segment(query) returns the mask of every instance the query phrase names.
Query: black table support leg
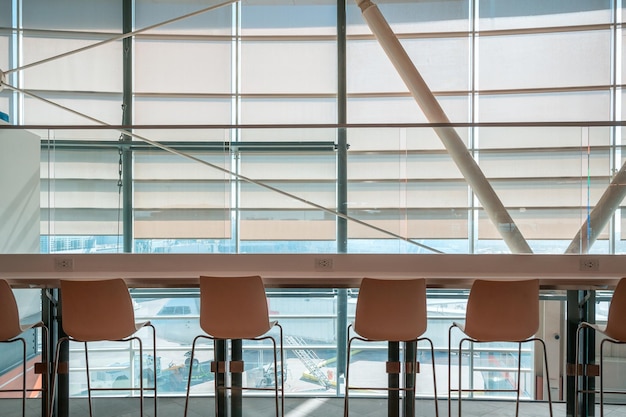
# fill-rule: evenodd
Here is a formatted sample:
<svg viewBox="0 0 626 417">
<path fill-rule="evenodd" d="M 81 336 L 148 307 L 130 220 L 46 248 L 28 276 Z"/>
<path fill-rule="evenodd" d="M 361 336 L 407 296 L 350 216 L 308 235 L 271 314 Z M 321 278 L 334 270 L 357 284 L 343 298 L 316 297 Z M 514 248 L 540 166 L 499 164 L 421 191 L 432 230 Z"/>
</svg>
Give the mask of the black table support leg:
<svg viewBox="0 0 626 417">
<path fill-rule="evenodd" d="M 404 417 L 415 417 L 415 391 L 411 390 L 414 388 L 414 374 L 417 370 L 412 368 L 415 362 L 417 351 L 417 342 L 404 342 L 405 350 L 404 364 L 407 371 L 405 373 L 405 387 L 406 389 L 403 402 L 404 408 Z"/>
<path fill-rule="evenodd" d="M 241 388 L 243 380 L 242 381 L 243 373 L 231 373 L 231 382 L 233 387 L 236 387 L 231 392 L 230 405 L 231 403 L 231 413 L 232 417 L 242 417 L 242 391 L 236 388 Z M 232 361 L 243 361 L 242 348 L 242 339 L 231 340 L 231 357 Z"/>
<path fill-rule="evenodd" d="M 388 387 L 392 389 L 388 394 L 388 417 L 399 417 L 399 391 L 396 389 L 399 388 L 399 374 L 395 373 L 388 373 Z M 400 359 L 400 342 L 388 342 L 388 358 L 389 362 L 398 362 Z"/>
<path fill-rule="evenodd" d="M 227 397 L 226 390 L 220 389 L 215 394 L 215 400 L 217 403 L 217 409 L 218 417 L 228 417 Z M 223 340 L 217 340 L 215 343 L 215 360 L 218 364 L 220 362 L 224 363 L 227 359 L 227 341 Z M 223 386 L 226 381 L 226 373 L 216 372 L 214 377 L 217 378 L 218 386 Z"/>
<path fill-rule="evenodd" d="M 578 325 L 580 321 L 595 322 L 595 292 L 589 291 L 567 290 L 567 363 L 573 366 L 576 362 L 576 337 Z M 582 333 L 580 358 L 578 362 L 583 363 L 593 363 L 595 359 L 595 336 L 586 331 Z M 574 377 L 570 371 L 567 379 L 565 395 L 566 401 L 566 417 L 574 416 L 577 398 L 575 390 L 575 384 Z M 593 392 L 580 396 L 579 403 L 579 416 L 593 417 L 595 414 L 595 396 Z M 580 381 L 579 388 L 585 390 L 593 390 L 595 387 L 595 381 L 593 377 L 582 376 Z"/>
</svg>

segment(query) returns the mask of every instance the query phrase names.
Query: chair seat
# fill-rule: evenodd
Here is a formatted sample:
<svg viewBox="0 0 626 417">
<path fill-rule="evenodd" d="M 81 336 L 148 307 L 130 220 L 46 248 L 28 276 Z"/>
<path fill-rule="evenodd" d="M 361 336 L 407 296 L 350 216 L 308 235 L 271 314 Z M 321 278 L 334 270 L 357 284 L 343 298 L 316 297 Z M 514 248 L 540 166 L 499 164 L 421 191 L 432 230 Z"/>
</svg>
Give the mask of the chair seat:
<svg viewBox="0 0 626 417">
<path fill-rule="evenodd" d="M 549 410 L 550 416 L 553 415 L 547 355 L 545 342 L 535 336 L 539 326 L 539 279 L 527 280 L 475 280 L 469 292 L 464 323 L 453 322 L 449 329 L 448 342 L 448 408 L 451 416 L 452 392 L 458 392 L 458 409 L 459 417 L 462 415 L 462 393 L 471 390 L 462 388 L 462 348 L 464 342 L 475 343 L 488 343 L 492 342 L 513 343 L 518 343 L 520 355 L 517 361 L 517 381 L 512 389 L 487 388 L 483 389 L 472 388 L 471 392 L 490 391 L 516 393 L 516 417 L 519 412 L 521 381 L 521 343 L 530 342 L 537 342 L 542 345 L 543 351 Z M 458 370 L 457 389 L 452 389 L 452 331 L 456 328 L 464 334 L 459 343 L 458 350 Z"/>
<path fill-rule="evenodd" d="M 495 341 L 502 342 L 516 342 L 525 340 L 535 335 L 539 328 L 539 280 L 480 280 L 475 280 L 471 288 L 467 303 L 466 318 L 464 325 L 464 333 L 471 338 L 483 342 Z"/>
<path fill-rule="evenodd" d="M 267 297 L 261 276 L 223 277 L 200 276 L 199 280 L 200 290 L 200 326 L 205 333 L 194 337 L 189 363 L 193 364 L 195 360 L 196 344 L 198 340 L 205 338 L 213 340 L 214 345 L 215 359 L 211 365 L 211 371 L 215 373 L 214 380 L 214 392 L 218 393 L 227 390 L 240 390 L 244 389 L 261 391 L 272 390 L 275 396 L 276 417 L 284 416 L 284 377 L 282 370 L 284 359 L 282 326 L 276 321 L 270 321 L 269 316 Z M 230 361 L 218 356 L 217 341 L 240 340 L 270 340 L 273 345 L 273 387 L 247 387 L 228 385 L 219 374 L 232 373 L 242 373 L 244 369 L 243 361 L 234 359 Z M 189 366 L 184 414 L 187 417 L 194 366 Z M 275 337 L 268 334 L 276 326 L 279 331 L 279 348 Z M 217 398 L 215 404 L 215 416 L 219 414 Z M 279 365 L 277 352 L 280 348 L 280 375 L 278 371 Z"/>
<path fill-rule="evenodd" d="M 104 280 L 61 280 L 61 323 L 63 330 L 67 336 L 59 339 L 56 349 L 54 376 L 58 374 L 61 346 L 63 342 L 84 342 L 85 354 L 85 365 L 87 376 L 87 390 L 89 410 L 89 415 L 93 416 L 92 403 L 92 391 L 103 389 L 91 386 L 91 380 L 89 364 L 87 342 L 111 341 L 136 342 L 139 346 L 139 389 L 133 386 L 108 388 L 106 390 L 139 391 L 140 416 L 144 416 L 144 391 L 154 391 L 154 416 L 157 416 L 157 367 L 156 332 L 150 321 L 136 322 L 133 303 L 126 283 L 121 279 L 106 279 Z M 143 327 L 150 327 L 152 331 L 152 351 L 153 359 L 150 372 L 154 374 L 154 387 L 144 387 L 143 342 L 136 334 Z"/>
<path fill-rule="evenodd" d="M 345 380 L 344 411 L 344 417 L 349 417 L 349 394 L 351 389 L 366 390 L 370 389 L 375 390 L 402 391 L 414 398 L 416 387 L 416 371 L 419 363 L 413 358 L 402 367 L 398 362 L 387 362 L 387 373 L 404 373 L 411 376 L 411 383 L 407 383 L 404 387 L 387 387 L 389 388 L 355 386 L 351 385 L 350 372 L 353 341 L 358 340 L 365 342 L 377 342 L 381 341 L 415 343 L 426 341 L 430 342 L 431 359 L 433 366 L 433 382 L 435 415 L 438 415 L 437 392 L 437 386 L 434 368 L 435 364 L 434 346 L 431 340 L 423 336 L 427 328 L 426 289 L 426 283 L 424 279 L 373 279 L 368 277 L 362 279 L 358 294 L 354 321 L 348 328 L 348 335 L 353 329 L 354 335 L 348 338 Z"/>
<path fill-rule="evenodd" d="M 21 393 L 21 402 L 22 416 L 25 417 L 26 413 L 26 399 L 29 392 L 40 392 L 43 396 L 45 401 L 42 412 L 43 416 L 47 414 L 48 384 L 47 366 L 48 362 L 48 330 L 44 323 L 40 321 L 34 323 L 22 324 L 20 321 L 18 305 L 13 292 L 10 286 L 6 280 L 0 280 L 0 343 L 20 343 L 22 355 L 21 368 L 21 389 L 16 389 L 5 387 L 1 388 L 0 392 L 17 392 Z M 38 366 L 42 364 L 36 364 L 34 368 L 37 372 L 42 373 L 41 378 L 42 383 L 40 388 L 27 388 L 27 340 L 22 334 L 34 328 L 41 328 L 42 336 L 41 361 L 46 366 Z M 35 339 L 29 337 L 30 342 Z"/>
</svg>

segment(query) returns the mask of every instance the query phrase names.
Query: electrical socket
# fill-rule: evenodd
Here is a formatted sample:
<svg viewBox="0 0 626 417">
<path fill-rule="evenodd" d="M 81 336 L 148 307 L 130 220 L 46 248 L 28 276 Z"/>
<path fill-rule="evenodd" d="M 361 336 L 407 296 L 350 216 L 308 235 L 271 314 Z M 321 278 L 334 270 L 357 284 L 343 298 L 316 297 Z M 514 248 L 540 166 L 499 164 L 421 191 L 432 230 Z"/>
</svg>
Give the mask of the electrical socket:
<svg viewBox="0 0 626 417">
<path fill-rule="evenodd" d="M 331 271 L 333 268 L 333 262 L 332 258 L 315 258 L 315 268 L 316 270 L 327 271 Z"/>
<path fill-rule="evenodd" d="M 598 271 L 599 269 L 599 259 L 595 258 L 582 258 L 580 261 L 580 271 Z"/>
<path fill-rule="evenodd" d="M 55 258 L 54 261 L 54 267 L 56 271 L 68 272 L 73 271 L 73 259 L 71 258 Z"/>
</svg>

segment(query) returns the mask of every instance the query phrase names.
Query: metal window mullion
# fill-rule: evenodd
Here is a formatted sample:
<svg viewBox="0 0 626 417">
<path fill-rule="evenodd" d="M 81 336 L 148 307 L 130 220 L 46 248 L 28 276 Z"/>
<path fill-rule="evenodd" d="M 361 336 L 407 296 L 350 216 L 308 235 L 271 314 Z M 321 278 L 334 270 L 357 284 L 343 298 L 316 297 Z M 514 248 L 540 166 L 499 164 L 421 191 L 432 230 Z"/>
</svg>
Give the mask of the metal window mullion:
<svg viewBox="0 0 626 417">
<path fill-rule="evenodd" d="M 124 146 L 122 150 L 122 213 L 123 235 L 123 253 L 133 253 L 133 229 L 133 152 L 129 146 Z M 133 124 L 133 37 L 123 38 L 123 83 L 122 124 L 127 126 Z M 133 0 L 124 0 L 122 4 L 122 27 L 123 33 L 129 33 L 133 31 L 134 22 L 133 5 Z M 122 142 L 126 144 L 132 142 L 132 137 L 123 134 Z"/>
<path fill-rule="evenodd" d="M 623 57 L 622 50 L 623 25 L 621 24 L 622 16 L 622 0 L 614 0 L 612 18 L 612 24 L 613 32 L 612 40 L 613 44 L 611 57 L 612 61 L 612 69 L 611 80 L 612 86 L 611 90 L 613 95 L 612 100 L 612 121 L 621 120 L 622 108 L 622 101 L 621 97 L 622 91 L 621 83 L 622 61 Z M 622 141 L 622 129 L 614 125 L 611 129 L 611 140 L 613 152 L 612 151 L 611 170 L 612 176 L 616 174 L 619 170 L 621 165 L 622 155 L 621 147 Z M 610 228 L 609 243 L 609 253 L 614 254 L 621 238 L 621 212 L 620 205 L 618 205 L 609 224 Z"/>
<path fill-rule="evenodd" d="M 337 123 L 342 124 L 347 123 L 347 37 L 346 0 L 337 0 L 337 23 L 336 27 L 337 35 Z M 347 358 L 348 294 L 347 289 L 338 289 L 337 294 L 337 374 L 336 395 L 341 396 L 341 377 L 344 373 Z M 347 169 L 347 128 L 337 128 L 336 181 L 336 190 L 337 212 L 348 215 L 348 203 L 347 196 L 348 192 Z M 348 228 L 347 219 L 340 217 L 336 217 L 336 245 L 337 253 L 348 253 Z"/>
<path fill-rule="evenodd" d="M 22 0 L 12 0 L 11 6 L 12 10 L 12 17 L 9 49 L 10 47 L 9 65 L 13 68 L 18 67 L 22 64 L 23 50 L 23 16 L 22 12 L 23 8 Z M 13 91 L 10 96 L 10 109 L 16 124 L 24 124 L 24 94 Z M 13 85 L 17 85 L 22 89 L 24 86 L 23 77 L 20 72 L 15 72 L 8 75 L 9 79 L 7 81 Z M 7 68 L 0 68 L 7 71 Z"/>
<path fill-rule="evenodd" d="M 470 98 L 470 119 L 472 123 L 476 123 L 478 102 L 478 96 L 476 92 L 479 87 L 478 82 L 478 62 L 477 55 L 479 46 L 476 34 L 477 28 L 477 23 L 476 18 L 479 14 L 479 2 L 474 0 L 469 1 L 468 14 L 470 29 L 470 51 L 469 55 Z M 468 183 L 467 189 L 468 191 L 468 197 L 469 209 L 467 214 L 468 218 L 468 253 L 475 253 L 478 237 L 479 216 L 476 207 L 476 197 Z M 469 137 L 469 146 L 470 150 L 476 149 L 475 145 L 478 135 L 478 127 L 471 127 L 471 133 Z"/>
<path fill-rule="evenodd" d="M 241 61 L 240 57 L 241 49 L 241 2 L 236 2 L 231 7 L 232 12 L 231 29 L 231 51 L 231 67 L 232 71 L 231 76 L 231 122 L 233 126 L 238 126 L 241 121 Z M 231 236 L 231 241 L 234 253 L 240 253 L 240 229 L 241 225 L 240 206 L 241 181 L 236 177 L 231 176 L 230 181 L 230 216 L 231 222 L 230 226 Z M 236 173 L 241 173 L 241 153 L 238 149 L 234 149 L 233 146 L 229 146 L 227 154 L 230 158 L 225 162 L 230 163 Z M 239 143 L 241 132 L 237 127 L 231 130 L 231 142 Z"/>
</svg>

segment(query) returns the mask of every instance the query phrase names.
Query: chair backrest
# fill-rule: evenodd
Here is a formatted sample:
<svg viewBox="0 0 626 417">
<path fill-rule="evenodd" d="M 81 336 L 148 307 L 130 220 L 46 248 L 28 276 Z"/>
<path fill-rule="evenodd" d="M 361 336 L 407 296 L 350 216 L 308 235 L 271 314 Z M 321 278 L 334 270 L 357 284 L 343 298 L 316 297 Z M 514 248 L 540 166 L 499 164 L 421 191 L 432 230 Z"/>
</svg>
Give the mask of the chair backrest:
<svg viewBox="0 0 626 417">
<path fill-rule="evenodd" d="M 15 297 L 10 286 L 6 280 L 0 280 L 0 341 L 6 341 L 14 338 L 18 336 L 22 333 L 22 329 L 20 325 L 19 311 Z"/>
<path fill-rule="evenodd" d="M 424 279 L 383 279 L 363 278 L 360 285 L 355 314 L 354 329 L 359 335 L 371 340 L 402 341 L 415 340 L 427 330 L 426 285 Z"/>
<path fill-rule="evenodd" d="M 200 276 L 200 326 L 208 335 L 220 339 L 242 339 L 258 337 L 268 332 L 270 327 L 268 304 L 264 285 L 261 276 L 221 277 Z"/>
<path fill-rule="evenodd" d="M 125 282 L 121 279 L 107 279 L 105 280 L 61 280 L 61 286 L 62 326 L 65 333 L 72 338 L 82 341 L 94 341 L 119 340 L 130 336 L 136 332 L 134 309 L 131 297 Z"/>
<path fill-rule="evenodd" d="M 626 341 L 626 278 L 621 278 L 615 289 L 610 303 L 605 332 L 609 337 L 619 341 Z"/>
<path fill-rule="evenodd" d="M 477 340 L 487 342 L 492 341 L 513 342 L 522 341 L 535 335 L 539 327 L 539 280 L 533 278 L 532 280 L 510 281 L 486 280 L 475 280 L 471 288 L 467 303 L 466 318 L 464 330 L 467 335 Z"/>
</svg>

